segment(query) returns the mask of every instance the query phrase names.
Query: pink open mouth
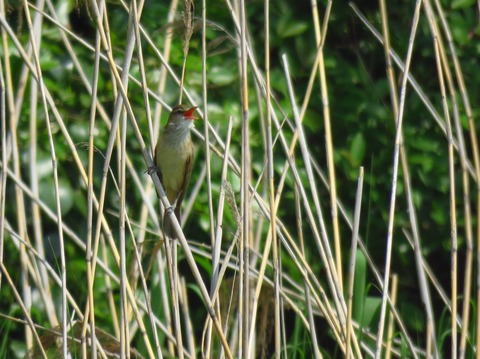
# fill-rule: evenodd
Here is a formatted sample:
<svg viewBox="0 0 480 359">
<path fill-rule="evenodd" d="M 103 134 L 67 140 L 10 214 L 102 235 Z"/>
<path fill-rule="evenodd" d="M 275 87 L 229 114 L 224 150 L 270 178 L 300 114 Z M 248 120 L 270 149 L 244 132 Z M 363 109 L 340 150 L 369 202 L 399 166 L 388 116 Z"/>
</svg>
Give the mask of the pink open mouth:
<svg viewBox="0 0 480 359">
<path fill-rule="evenodd" d="M 183 113 L 183 117 L 186 119 L 191 120 L 195 120 L 199 118 L 193 115 L 195 111 L 198 107 L 196 106 L 187 110 Z"/>
</svg>

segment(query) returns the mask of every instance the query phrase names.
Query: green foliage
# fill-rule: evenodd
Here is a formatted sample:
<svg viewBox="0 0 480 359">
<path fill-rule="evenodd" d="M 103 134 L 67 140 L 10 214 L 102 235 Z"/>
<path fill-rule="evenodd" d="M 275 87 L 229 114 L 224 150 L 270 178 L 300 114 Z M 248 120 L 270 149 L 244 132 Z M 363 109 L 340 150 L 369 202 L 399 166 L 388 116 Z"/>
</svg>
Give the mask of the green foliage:
<svg viewBox="0 0 480 359">
<path fill-rule="evenodd" d="M 367 273 L 366 259 L 362 252 L 357 250 L 355 261 L 355 272 L 353 296 L 352 317 L 356 322 L 361 323 L 368 326 L 369 321 L 364 319 L 366 300 L 366 293 L 365 293 L 367 285 L 366 277 Z"/>
</svg>

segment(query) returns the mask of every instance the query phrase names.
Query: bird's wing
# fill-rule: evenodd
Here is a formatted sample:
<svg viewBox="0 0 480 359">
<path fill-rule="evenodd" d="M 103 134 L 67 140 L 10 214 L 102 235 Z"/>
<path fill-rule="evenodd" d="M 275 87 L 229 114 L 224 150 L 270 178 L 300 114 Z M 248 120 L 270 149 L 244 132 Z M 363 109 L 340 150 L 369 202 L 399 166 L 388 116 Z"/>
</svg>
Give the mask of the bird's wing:
<svg viewBox="0 0 480 359">
<path fill-rule="evenodd" d="M 190 154 L 187 159 L 185 166 L 185 171 L 184 176 L 183 183 L 181 187 L 182 189 L 177 198 L 175 212 L 179 221 L 180 221 L 181 205 L 182 202 L 184 198 L 186 191 L 187 188 L 190 181 L 193 163 L 193 159 L 194 153 L 193 146 Z"/>
<path fill-rule="evenodd" d="M 159 165 L 158 167 L 156 158 L 157 156 L 157 152 L 158 142 L 157 145 L 155 149 L 153 157 L 154 169 L 155 170 L 157 171 L 159 179 L 163 187 L 163 178 L 162 173 L 160 170 Z M 160 195 L 157 191 L 157 196 L 160 197 Z M 165 191 L 165 188 L 164 189 Z"/>
</svg>

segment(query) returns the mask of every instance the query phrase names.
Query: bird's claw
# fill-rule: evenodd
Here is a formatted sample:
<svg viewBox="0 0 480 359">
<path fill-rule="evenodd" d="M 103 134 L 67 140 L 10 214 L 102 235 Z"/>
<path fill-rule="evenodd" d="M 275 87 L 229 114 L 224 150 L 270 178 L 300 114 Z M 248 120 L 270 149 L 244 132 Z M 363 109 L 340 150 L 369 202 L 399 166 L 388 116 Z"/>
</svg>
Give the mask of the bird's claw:
<svg viewBox="0 0 480 359">
<path fill-rule="evenodd" d="M 169 216 L 170 215 L 174 212 L 175 208 L 175 206 L 173 205 L 171 206 L 166 208 L 165 211 L 165 215 Z"/>
<path fill-rule="evenodd" d="M 146 173 L 149 175 L 151 175 L 156 172 L 158 171 L 158 167 L 155 165 L 153 165 L 149 167 L 148 168 L 145 172 Z"/>
</svg>

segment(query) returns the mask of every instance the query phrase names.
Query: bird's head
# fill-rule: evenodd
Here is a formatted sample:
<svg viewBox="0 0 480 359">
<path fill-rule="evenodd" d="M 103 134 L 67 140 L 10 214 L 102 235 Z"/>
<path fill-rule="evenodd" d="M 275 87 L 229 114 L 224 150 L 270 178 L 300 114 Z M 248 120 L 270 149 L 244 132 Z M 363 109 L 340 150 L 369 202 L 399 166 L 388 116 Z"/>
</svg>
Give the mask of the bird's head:
<svg viewBox="0 0 480 359">
<path fill-rule="evenodd" d="M 173 124 L 177 126 L 186 125 L 189 127 L 193 124 L 190 122 L 199 118 L 193 114 L 198 107 L 194 106 L 195 107 L 189 107 L 185 105 L 180 104 L 175 106 L 172 110 L 169 116 L 168 124 Z"/>
</svg>

